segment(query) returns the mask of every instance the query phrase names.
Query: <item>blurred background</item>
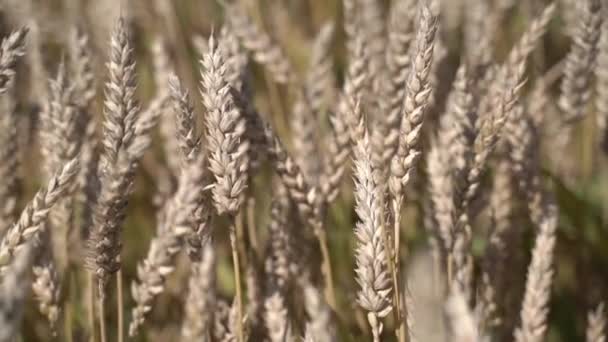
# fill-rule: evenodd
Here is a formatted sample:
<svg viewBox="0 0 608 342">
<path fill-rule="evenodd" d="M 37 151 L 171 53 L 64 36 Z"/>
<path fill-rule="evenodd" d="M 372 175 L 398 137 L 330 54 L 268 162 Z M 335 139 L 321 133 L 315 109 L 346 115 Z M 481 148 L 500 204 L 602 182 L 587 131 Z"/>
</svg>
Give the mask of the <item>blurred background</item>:
<svg viewBox="0 0 608 342">
<path fill-rule="evenodd" d="M 3 36 L 21 25 L 30 26 L 28 64 L 36 67 L 20 66 L 18 83 L 20 138 L 23 149 L 21 208 L 39 186 L 39 148 L 36 135 L 37 114 L 47 90 L 46 80 L 56 73 L 59 62 L 63 57 L 70 28 L 75 25 L 85 27 L 92 37 L 98 88 L 95 115 L 101 120 L 105 70 L 111 29 L 120 15 L 125 16 L 132 29 L 137 60 L 138 94 L 144 109 L 154 99 L 157 91 L 155 46 L 164 45 L 179 76 L 190 90 L 198 113 L 204 115 L 198 93 L 200 42 L 219 29 L 224 20 L 222 0 L 1 0 L 0 26 Z M 553 285 L 548 342 L 583 340 L 587 311 L 601 299 L 608 300 L 608 172 L 605 155 L 599 147 L 602 136 L 594 110 L 590 105 L 586 119 L 576 126 L 576 137 L 567 148 L 557 150 L 551 137 L 544 139 L 545 179 L 553 183 L 561 212 L 556 250 L 556 273 Z M 346 64 L 341 2 L 336 0 L 242 0 L 255 20 L 277 40 L 301 76 L 306 72 L 315 35 L 325 23 L 333 22 L 336 28 L 333 49 L 335 77 L 340 85 Z M 144 257 L 156 228 L 156 198 L 166 185 L 167 164 L 162 132 L 158 132 L 153 150 L 146 155 L 136 182 L 136 191 L 130 202 L 124 233 L 125 238 L 123 255 L 127 316 L 133 304 L 128 289 L 135 276 L 136 264 Z M 345 190 L 330 211 L 327 223 L 339 305 L 344 310 L 355 310 L 355 291 L 352 230 L 355 222 L 350 177 L 345 177 Z M 464 47 L 462 28 L 472 1 L 491 0 L 437 0 L 435 10 L 440 12 L 440 41 L 436 54 L 441 54 L 435 105 L 429 114 L 428 127 L 432 127 L 441 113 Z M 576 0 L 558 0 L 559 8 L 540 49 L 535 52 L 530 64 L 528 88 L 538 76 L 551 80 L 549 92 L 554 95 L 558 92 L 562 61 L 569 48 L 569 33 L 577 18 L 573 16 Z M 424 226 L 425 172 L 421 169 L 403 216 L 403 241 L 408 244 L 405 264 L 411 265 L 412 280 L 425 275 L 424 260 L 427 247 Z M 183 267 L 169 280 L 168 293 L 158 299 L 146 329 L 135 341 L 170 341 L 179 327 L 186 284 L 184 274 L 188 267 Z M 496 61 L 501 61 L 528 24 L 531 17 L 549 2 L 541 0 L 493 0 L 491 5 L 500 9 L 494 40 Z M 260 66 L 253 63 L 253 72 L 256 107 L 272 122 L 289 146 L 291 99 L 288 89 L 271 81 Z M 514 286 L 522 287 L 534 233 L 526 217 L 515 215 L 514 220 L 524 232 L 523 249 L 513 253 L 518 258 L 507 271 L 523 281 Z M 234 293 L 226 230 L 215 229 L 220 250 L 218 277 L 221 294 L 229 298 Z M 257 203 L 255 217 L 262 239 L 269 214 L 270 174 L 268 170 L 255 179 L 254 190 Z M 28 304 L 21 341 L 50 341 L 46 323 L 33 306 Z M 71 301 L 71 322 L 63 322 L 76 329 L 86 324 L 84 306 Z M 341 328 L 340 341 L 363 340 L 346 325 Z M 474 249 L 477 254 L 483 253 L 485 237 L 483 227 L 476 235 Z M 558 117 L 553 96 L 545 108 L 548 117 Z M 327 114 L 321 121 L 320 134 L 326 134 L 330 128 Z M 386 12 L 391 8 L 389 0 L 379 0 Z M 79 283 L 78 276 L 63 283 Z M 482 217 L 480 227 L 491 224 Z"/>
</svg>

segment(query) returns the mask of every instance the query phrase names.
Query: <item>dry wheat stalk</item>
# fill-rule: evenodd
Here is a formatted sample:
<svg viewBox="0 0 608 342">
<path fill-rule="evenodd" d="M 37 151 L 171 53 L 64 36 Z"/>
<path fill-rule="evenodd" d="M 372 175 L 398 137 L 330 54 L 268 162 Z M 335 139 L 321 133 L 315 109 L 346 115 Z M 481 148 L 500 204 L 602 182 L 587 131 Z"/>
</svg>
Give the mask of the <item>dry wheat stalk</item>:
<svg viewBox="0 0 608 342">
<path fill-rule="evenodd" d="M 43 224 L 47 217 L 51 208 L 73 187 L 79 167 L 78 160 L 74 159 L 67 163 L 51 178 L 46 186 L 38 191 L 31 202 L 26 207 L 21 214 L 18 221 L 7 231 L 0 243 L 0 280 L 6 275 L 8 265 L 10 265 L 16 254 L 27 245 L 29 241 L 37 236 L 45 227 Z"/>
<path fill-rule="evenodd" d="M 374 341 L 379 341 L 383 326 L 379 319 L 383 318 L 392 310 L 391 287 L 391 282 L 388 270 L 386 250 L 384 235 L 384 197 L 380 186 L 375 179 L 375 171 L 371 158 L 371 146 L 367 132 L 364 128 L 364 133 L 360 140 L 357 140 L 354 150 L 355 199 L 356 203 L 355 209 L 359 218 L 354 232 L 357 238 L 357 245 L 355 253 L 357 282 L 361 288 L 358 292 L 357 298 L 359 305 L 368 312 L 368 319 L 373 332 Z M 361 121 L 360 126 L 365 127 L 365 122 Z"/>
<path fill-rule="evenodd" d="M 384 116 L 378 120 L 372 131 L 372 141 L 374 149 L 374 160 L 377 165 L 382 166 L 382 173 L 388 173 L 390 162 L 396 151 L 399 138 L 399 128 L 401 121 L 401 109 L 405 93 L 405 86 L 411 61 L 410 56 L 410 46 L 415 34 L 414 27 L 416 16 L 415 0 L 402 0 L 394 2 L 389 13 L 388 30 L 388 43 L 385 54 L 386 72 L 386 79 L 381 83 L 382 91 L 382 96 L 380 100 L 380 108 Z"/>
<path fill-rule="evenodd" d="M 43 266 L 34 266 L 33 273 L 35 279 L 32 285 L 32 291 L 38 304 L 39 311 L 45 316 L 49 323 L 52 332 L 55 337 L 56 333 L 57 325 L 60 313 L 59 300 L 60 302 L 60 290 L 56 272 L 52 264 L 48 264 Z"/>
<path fill-rule="evenodd" d="M 602 23 L 602 14 L 601 1 L 597 0 L 585 0 L 578 4 L 578 18 L 577 25 L 572 37 L 573 43 L 571 49 L 566 58 L 566 63 L 564 69 L 564 77 L 561 84 L 561 94 L 558 102 L 561 109 L 565 113 L 565 117 L 567 121 L 577 120 L 584 116 L 591 93 L 591 89 L 590 84 L 597 54 L 600 35 L 600 30 Z"/>
<path fill-rule="evenodd" d="M 176 130 L 177 139 L 182 157 L 186 163 L 192 162 L 198 156 L 201 144 L 201 140 L 196 131 L 196 120 L 193 106 L 191 104 L 189 92 L 183 88 L 179 80 L 175 74 L 171 74 L 168 81 L 169 88 L 171 97 L 173 101 L 174 111 L 177 119 Z"/>
<path fill-rule="evenodd" d="M 196 212 L 201 208 L 203 199 L 204 181 L 206 174 L 204 156 L 199 155 L 197 159 L 183 168 L 178 189 L 167 208 L 166 218 L 163 223 L 166 227 L 152 241 L 147 257 L 139 266 L 137 271 L 138 283 L 134 283 L 132 287 L 133 298 L 137 304 L 133 311 L 133 319 L 129 328 L 129 335 L 134 336 L 145 320 L 146 316 L 151 309 L 154 298 L 164 291 L 166 278 L 175 270 L 175 257 L 182 250 L 184 238 L 193 232 L 195 228 L 201 229 L 198 225 L 204 225 L 202 229 L 202 241 L 206 240 L 210 233 L 208 222 L 195 222 Z"/>
<path fill-rule="evenodd" d="M 548 305 L 551 292 L 551 286 L 553 274 L 553 266 L 555 238 L 555 234 L 557 227 L 557 208 L 548 197 L 544 208 L 532 254 L 532 258 L 528 269 L 525 292 L 521 312 L 521 322 L 519 327 L 515 331 L 514 335 L 517 342 L 538 342 L 543 341 L 547 326 Z"/>
<path fill-rule="evenodd" d="M 606 313 L 604 303 L 600 303 L 595 309 L 589 312 L 588 317 L 586 335 L 586 342 L 602 342 L 606 341 L 605 329 L 607 328 L 606 321 Z"/>
<path fill-rule="evenodd" d="M 149 143 L 147 136 L 152 121 L 150 117 L 143 115 L 138 119 L 139 106 L 135 98 L 136 83 L 134 58 L 125 21 L 121 17 L 116 25 L 111 40 L 110 60 L 108 67 L 110 78 L 106 85 L 106 93 L 103 138 L 103 151 L 100 157 L 99 168 L 100 186 L 94 208 L 93 222 L 94 230 L 90 236 L 87 264 L 97 278 L 99 287 L 99 294 L 102 301 L 105 296 L 105 288 L 111 275 L 120 270 L 121 233 L 128 197 L 133 190 L 133 180 L 138 161 Z"/>
<path fill-rule="evenodd" d="M 201 260 L 192 264 L 191 268 L 191 272 L 188 284 L 188 294 L 185 302 L 184 317 L 181 334 L 183 341 L 190 341 L 195 340 L 206 341 L 210 339 L 214 320 L 214 312 L 216 297 L 216 286 L 215 282 L 216 276 L 216 258 L 214 249 L 211 242 L 203 248 Z"/>
<path fill-rule="evenodd" d="M 355 40 L 346 78 L 344 84 L 343 96 L 339 100 L 344 103 L 339 104 L 339 110 L 345 110 L 342 114 L 350 132 L 351 141 L 353 146 L 363 137 L 363 132 L 366 127 L 359 124 L 363 119 L 361 111 L 356 109 L 360 102 L 364 101 L 365 90 L 368 77 L 368 66 L 369 60 L 364 48 L 364 41 L 358 37 Z"/>
<path fill-rule="evenodd" d="M 79 155 L 85 136 L 80 123 L 86 118 L 86 113 L 78 109 L 75 87 L 69 78 L 65 64 L 62 62 L 59 66 L 56 78 L 50 81 L 49 98 L 44 110 L 40 114 L 41 125 L 40 132 L 42 144 L 43 166 L 46 179 L 58 168 Z M 60 271 L 66 267 L 68 256 L 67 239 L 73 228 L 74 199 L 70 196 L 65 196 L 56 206 L 50 215 L 48 224 L 51 224 L 53 248 L 57 256 L 56 261 Z M 74 186 L 70 193 L 78 187 Z"/>
<path fill-rule="evenodd" d="M 15 70 L 18 60 L 26 53 L 25 39 L 28 32 L 28 29 L 24 27 L 11 33 L 10 35 L 2 40 L 0 47 L 0 94 L 6 93 L 15 77 L 16 72 Z"/>
<path fill-rule="evenodd" d="M 393 199 L 393 215 L 397 215 L 397 211 L 400 211 L 403 194 L 403 188 L 409 183 L 412 173 L 421 153 L 419 145 L 422 125 L 429 95 L 431 91 L 428 80 L 433 54 L 434 39 L 437 26 L 437 22 L 427 7 L 421 6 L 418 30 L 413 51 L 411 69 L 406 84 L 406 90 L 402 110 L 402 115 L 400 131 L 400 137 L 395 158 L 391 161 L 391 169 L 389 183 L 390 192 Z"/>
<path fill-rule="evenodd" d="M 241 48 L 237 37 L 229 26 L 225 25 L 220 32 L 220 48 L 225 55 L 226 71 L 225 78 L 234 90 L 232 94 L 235 105 L 238 107 L 246 121 L 246 130 L 245 134 L 250 144 L 248 152 L 249 156 L 249 171 L 250 177 L 255 174 L 266 157 L 266 143 L 261 115 L 256 109 L 254 105 L 252 78 L 249 68 L 250 63 L 249 58 L 245 50 Z"/>
<path fill-rule="evenodd" d="M 202 69 L 201 94 L 205 106 L 208 112 L 206 124 L 207 128 L 207 140 L 209 155 L 210 170 L 215 175 L 215 185 L 212 191 L 215 206 L 219 214 L 227 213 L 236 214 L 244 199 L 244 191 L 247 185 L 247 171 L 248 163 L 247 152 L 250 144 L 244 139 L 246 123 L 238 109 L 235 105 L 230 86 L 224 76 L 226 68 L 223 52 L 212 35 L 208 42 L 208 50 L 201 62 Z"/>
<path fill-rule="evenodd" d="M 500 136 L 503 127 L 509 116 L 513 111 L 520 95 L 520 91 L 523 84 L 527 58 L 534 49 L 540 39 L 544 34 L 555 10 L 555 5 L 547 5 L 539 16 L 535 18 L 516 44 L 511 50 L 506 60 L 501 67 L 487 95 L 487 103 L 492 103 L 492 109 L 486 113 L 482 104 L 480 104 L 480 117 L 483 117 L 475 143 L 476 151 L 472 166 L 467 177 L 468 186 L 465 192 L 465 199 L 470 202 L 477 194 L 480 184 L 480 179 L 490 155 L 493 151 Z"/>
<path fill-rule="evenodd" d="M 225 6 L 226 16 L 230 23 L 231 28 L 238 37 L 245 48 L 251 52 L 254 60 L 267 68 L 274 81 L 278 83 L 287 83 L 293 80 L 295 76 L 290 62 L 281 47 L 265 32 L 260 28 L 240 5 L 235 4 Z"/>
</svg>

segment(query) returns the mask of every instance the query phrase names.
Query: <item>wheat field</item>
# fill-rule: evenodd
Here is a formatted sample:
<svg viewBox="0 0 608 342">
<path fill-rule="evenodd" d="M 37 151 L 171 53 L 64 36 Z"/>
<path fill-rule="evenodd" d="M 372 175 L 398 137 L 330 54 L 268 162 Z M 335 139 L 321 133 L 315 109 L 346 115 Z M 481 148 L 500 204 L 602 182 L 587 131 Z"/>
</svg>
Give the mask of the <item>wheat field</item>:
<svg viewBox="0 0 608 342">
<path fill-rule="evenodd" d="M 293 342 L 384 341 L 411 342 L 570 341 L 606 342 L 608 286 L 608 47 L 608 1 L 599 0 L 0 0 L 0 341 L 118 341 Z"/>
</svg>

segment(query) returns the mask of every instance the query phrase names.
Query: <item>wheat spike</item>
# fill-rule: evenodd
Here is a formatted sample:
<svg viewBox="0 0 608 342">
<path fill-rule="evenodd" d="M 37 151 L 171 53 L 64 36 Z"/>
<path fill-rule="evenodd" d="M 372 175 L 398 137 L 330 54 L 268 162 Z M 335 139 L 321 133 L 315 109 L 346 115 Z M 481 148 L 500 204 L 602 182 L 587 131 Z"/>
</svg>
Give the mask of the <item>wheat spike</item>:
<svg viewBox="0 0 608 342">
<path fill-rule="evenodd" d="M 159 235 L 152 240 L 148 254 L 143 262 L 139 265 L 137 273 L 139 282 L 133 284 L 132 289 L 133 297 L 137 305 L 133 310 L 133 319 L 129 327 L 129 336 L 135 336 L 152 307 L 153 299 L 164 291 L 166 279 L 175 269 L 175 257 L 182 248 L 185 236 L 194 233 L 194 229 L 200 229 L 199 224 L 205 224 L 194 220 L 203 200 L 203 193 L 205 173 L 204 157 L 200 156 L 196 160 L 183 169 L 178 189 L 168 206 L 164 222 L 165 228 L 161 229 Z M 202 230 L 203 240 L 210 234 L 208 224 Z"/>
<path fill-rule="evenodd" d="M 94 208 L 93 223 L 93 231 L 89 239 L 87 265 L 97 277 L 100 297 L 104 299 L 105 289 L 111 275 L 120 270 L 121 234 L 128 198 L 133 191 L 134 175 L 140 159 L 150 143 L 149 132 L 157 124 L 158 113 L 145 111 L 140 115 L 139 105 L 135 97 L 136 83 L 134 58 L 125 21 L 122 17 L 117 23 L 111 38 L 111 54 L 108 69 L 110 77 L 106 85 L 103 132 L 103 150 L 100 157 L 98 174 L 100 179 L 99 188 Z"/>
<path fill-rule="evenodd" d="M 247 185 L 247 173 L 248 163 L 247 152 L 250 144 L 244 139 L 246 123 L 239 111 L 235 106 L 230 87 L 224 76 L 226 69 L 223 52 L 218 45 L 215 39 L 212 35 L 208 42 L 208 52 L 203 58 L 201 62 L 202 69 L 201 94 L 205 106 L 208 112 L 207 123 L 207 140 L 209 155 L 210 169 L 216 180 L 213 192 L 214 203 L 219 214 L 226 213 L 236 213 L 244 198 L 243 193 Z"/>
<path fill-rule="evenodd" d="M 402 0 L 394 2 L 389 13 L 388 36 L 388 43 L 385 54 L 386 76 L 387 80 L 381 83 L 382 96 L 380 102 L 380 108 L 385 116 L 380 118 L 372 131 L 372 141 L 374 149 L 374 160 L 377 165 L 386 165 L 382 167 L 383 174 L 388 172 L 391 159 L 395 154 L 399 138 L 399 131 L 402 115 L 401 109 L 405 93 L 405 85 L 411 62 L 409 51 L 415 33 L 414 26 L 416 15 L 415 0 Z"/>
<path fill-rule="evenodd" d="M 402 115 L 400 131 L 400 137 L 396 154 L 391 163 L 391 170 L 389 182 L 389 187 L 392 197 L 398 200 L 403 196 L 403 189 L 410 181 L 412 172 L 420 156 L 419 144 L 421 130 L 428 98 L 431 91 L 428 81 L 433 54 L 434 39 L 437 26 L 437 22 L 427 7 L 422 6 L 415 43 L 415 47 L 412 57 L 412 64 L 406 85 L 406 91 L 402 109 Z"/>
<path fill-rule="evenodd" d="M 371 148 L 368 134 L 365 129 L 361 140 L 356 141 L 354 175 L 355 173 L 355 198 L 356 204 L 355 209 L 359 218 L 354 232 L 357 238 L 357 245 L 355 253 L 356 263 L 356 273 L 357 281 L 360 287 L 357 297 L 359 305 L 368 312 L 368 318 L 375 341 L 379 341 L 379 337 L 382 330 L 382 323 L 378 321 L 392 310 L 391 283 L 386 262 L 386 247 L 383 240 L 384 228 L 384 208 L 382 191 L 375 179 L 375 171 L 371 159 Z M 362 127 L 365 122 L 361 122 Z"/>
<path fill-rule="evenodd" d="M 3 39 L 0 45 L 0 94 L 6 93 L 15 77 L 16 72 L 15 70 L 17 61 L 26 53 L 25 39 L 28 32 L 28 28 L 22 28 L 13 32 L 7 37 Z"/>
<path fill-rule="evenodd" d="M 590 84 L 598 50 L 598 42 L 600 38 L 600 31 L 602 23 L 602 13 L 601 2 L 598 0 L 586 0 L 578 4 L 578 12 L 579 20 L 572 38 L 573 44 L 570 51 L 566 57 L 566 63 L 564 67 L 564 77 L 561 84 L 561 93 L 558 102 L 561 109 L 565 114 L 566 121 L 577 120 L 584 116 L 590 96 Z"/>
<path fill-rule="evenodd" d="M 72 187 L 75 181 L 79 166 L 77 158 L 67 163 L 51 178 L 46 186 L 38 191 L 31 202 L 26 207 L 21 214 L 18 221 L 9 229 L 3 237 L 0 243 L 0 279 L 7 273 L 7 267 L 15 257 L 15 254 L 25 247 L 30 240 L 36 237 L 45 226 L 43 223 L 46 219 L 50 210 Z"/>
<path fill-rule="evenodd" d="M 232 29 L 241 42 L 244 47 L 251 52 L 254 60 L 260 64 L 267 68 L 274 81 L 281 84 L 291 82 L 295 76 L 290 62 L 281 48 L 269 35 L 260 28 L 240 5 L 234 4 L 225 6 L 226 12 L 226 17 L 229 21 Z"/>
<path fill-rule="evenodd" d="M 515 340 L 519 342 L 538 342 L 543 341 L 547 326 L 548 305 L 551 292 L 551 286 L 553 274 L 553 266 L 555 238 L 555 234 L 557 227 L 557 209 L 554 204 L 548 201 L 544 208 L 543 215 L 541 220 L 536 239 L 532 252 L 532 258 L 528 268 L 525 293 L 521 310 L 521 321 L 520 325 L 515 332 Z"/>
</svg>

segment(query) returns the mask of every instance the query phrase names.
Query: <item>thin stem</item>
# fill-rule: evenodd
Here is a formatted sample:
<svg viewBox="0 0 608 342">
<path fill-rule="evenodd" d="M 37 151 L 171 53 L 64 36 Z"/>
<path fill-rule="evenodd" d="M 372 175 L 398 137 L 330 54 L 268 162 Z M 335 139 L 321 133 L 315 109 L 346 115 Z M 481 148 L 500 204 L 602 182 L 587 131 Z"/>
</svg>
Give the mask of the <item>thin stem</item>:
<svg viewBox="0 0 608 342">
<path fill-rule="evenodd" d="M 91 341 L 96 342 L 97 340 L 96 332 L 95 315 L 95 282 L 93 274 L 91 272 L 87 272 L 87 280 L 88 285 L 86 290 L 87 294 L 87 313 L 89 325 L 91 336 Z"/>
<path fill-rule="evenodd" d="M 117 329 L 118 337 L 118 342 L 124 342 L 124 325 L 123 308 L 124 310 L 123 301 L 123 296 L 122 281 L 123 283 L 122 271 L 120 268 L 117 273 L 117 284 L 116 282 L 117 288 L 117 309 L 118 315 L 117 320 L 118 325 Z"/>
<path fill-rule="evenodd" d="M 385 237 L 385 244 L 388 251 L 389 259 L 393 258 L 389 262 L 392 277 L 394 294 L 394 313 L 397 324 L 396 334 L 399 342 L 406 342 L 406 318 L 404 308 L 403 309 L 404 302 L 401 295 L 400 277 L 400 233 L 401 207 L 402 199 L 393 199 L 393 226 L 394 244 L 392 249 L 390 245 L 386 233 L 382 235 Z"/>
<path fill-rule="evenodd" d="M 245 243 L 244 229 L 244 225 L 242 211 L 238 211 L 240 212 L 234 218 L 236 230 L 236 234 L 237 250 L 239 254 L 239 259 L 243 265 L 239 265 L 244 269 L 247 269 L 247 249 Z"/>
<path fill-rule="evenodd" d="M 317 237 L 318 238 L 322 255 L 322 272 L 325 279 L 325 293 L 326 299 L 328 303 L 333 310 L 337 312 L 337 305 L 336 298 L 334 290 L 333 275 L 331 264 L 331 262 L 326 233 L 323 229 L 319 227 L 318 229 L 315 229 Z"/>
<path fill-rule="evenodd" d="M 100 297 L 98 301 L 99 318 L 98 316 L 100 331 L 100 341 L 103 342 L 107 342 L 106 334 L 105 319 L 105 299 Z"/>
<path fill-rule="evenodd" d="M 73 342 L 72 330 L 73 332 L 72 321 L 72 308 L 70 304 L 72 303 L 73 291 L 75 288 L 76 281 L 74 278 L 73 272 L 70 271 L 71 267 L 69 264 L 66 270 L 66 274 L 65 279 L 68 279 L 68 285 L 67 294 L 64 305 L 64 313 L 63 317 L 64 323 L 64 330 L 65 340 L 68 342 Z"/>
<path fill-rule="evenodd" d="M 234 216 L 232 219 L 233 223 L 230 231 L 230 240 L 231 244 L 233 265 L 234 271 L 235 281 L 235 285 L 237 304 L 237 336 L 239 342 L 244 342 L 244 337 L 242 321 L 243 317 L 243 312 L 242 293 L 241 289 L 240 268 L 238 247 L 237 243 L 236 228 L 236 219 Z"/>
<path fill-rule="evenodd" d="M 254 197 L 249 197 L 247 204 L 247 210 L 246 214 L 247 218 L 247 227 L 249 238 L 251 244 L 251 248 L 254 250 L 256 257 L 261 258 L 261 251 L 259 248 L 259 244 L 257 234 L 257 230 L 255 217 L 256 201 Z"/>
</svg>

